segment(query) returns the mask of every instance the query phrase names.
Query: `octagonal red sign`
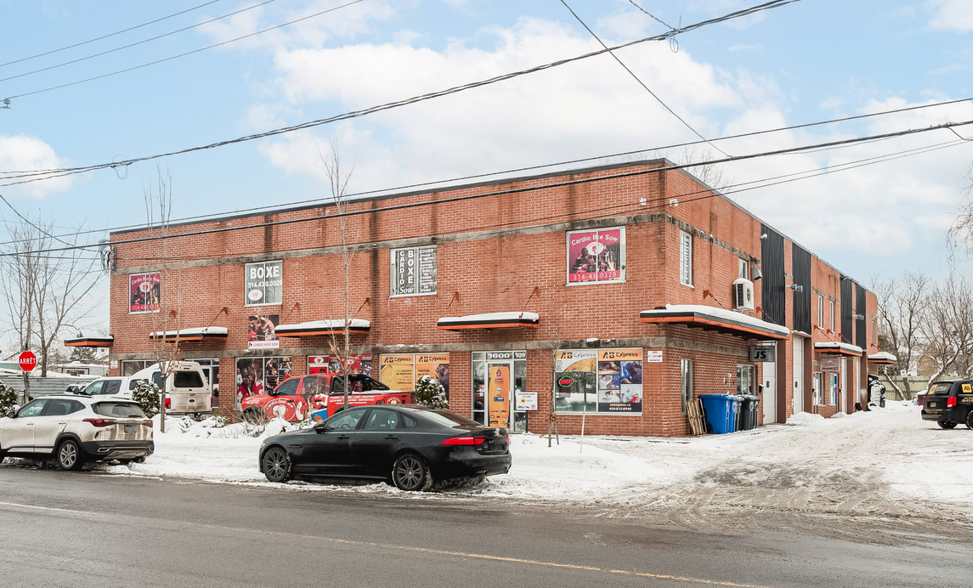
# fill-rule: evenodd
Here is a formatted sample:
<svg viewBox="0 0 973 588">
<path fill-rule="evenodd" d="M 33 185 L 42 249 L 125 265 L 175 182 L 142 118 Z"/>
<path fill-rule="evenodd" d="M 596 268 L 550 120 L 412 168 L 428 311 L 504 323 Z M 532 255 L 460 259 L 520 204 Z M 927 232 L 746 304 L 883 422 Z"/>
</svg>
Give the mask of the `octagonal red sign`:
<svg viewBox="0 0 973 588">
<path fill-rule="evenodd" d="M 34 353 L 28 350 L 21 353 L 19 357 L 19 365 L 22 370 L 27 372 L 31 371 L 35 368 L 37 363 L 37 359 Z"/>
</svg>

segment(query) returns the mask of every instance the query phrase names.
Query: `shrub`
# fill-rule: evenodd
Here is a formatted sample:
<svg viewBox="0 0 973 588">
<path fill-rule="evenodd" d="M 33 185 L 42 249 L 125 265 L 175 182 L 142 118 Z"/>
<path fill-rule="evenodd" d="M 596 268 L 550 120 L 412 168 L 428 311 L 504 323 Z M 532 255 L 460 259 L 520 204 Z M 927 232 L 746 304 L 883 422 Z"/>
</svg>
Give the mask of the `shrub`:
<svg viewBox="0 0 973 588">
<path fill-rule="evenodd" d="M 0 384 L 0 417 L 4 416 L 17 405 L 19 394 L 11 388 L 8 388 L 1 383 Z"/>
<path fill-rule="evenodd" d="M 414 404 L 428 406 L 441 409 L 448 409 L 449 407 L 444 388 L 437 380 L 428 375 L 424 375 L 418 380 L 414 396 Z"/>
<path fill-rule="evenodd" d="M 139 404 L 145 414 L 150 418 L 161 412 L 161 396 L 159 386 L 145 380 L 141 380 L 136 383 L 132 393 L 133 399 Z"/>
</svg>

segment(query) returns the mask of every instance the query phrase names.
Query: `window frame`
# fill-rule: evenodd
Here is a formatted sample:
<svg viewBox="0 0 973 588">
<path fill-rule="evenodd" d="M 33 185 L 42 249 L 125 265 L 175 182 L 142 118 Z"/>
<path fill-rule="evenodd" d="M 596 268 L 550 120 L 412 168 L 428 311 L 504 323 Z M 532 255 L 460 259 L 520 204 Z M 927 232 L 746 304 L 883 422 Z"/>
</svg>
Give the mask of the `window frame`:
<svg viewBox="0 0 973 588">
<path fill-rule="evenodd" d="M 742 258 L 738 258 L 738 277 L 744 279 L 750 279 L 750 275 L 749 262 Z"/>
<path fill-rule="evenodd" d="M 680 284 L 693 288 L 693 236 L 688 232 L 680 229 L 679 242 L 679 278 Z"/>
<path fill-rule="evenodd" d="M 835 304 L 834 300 L 830 300 L 830 326 L 829 330 L 833 333 L 835 332 Z"/>
<path fill-rule="evenodd" d="M 259 262 L 244 263 L 244 307 L 282 306 L 283 302 L 284 281 L 283 274 L 284 264 L 282 260 L 271 260 Z M 280 300 L 276 301 L 267 301 L 266 291 L 268 287 L 262 286 L 263 293 L 262 297 L 256 301 L 251 302 L 249 294 L 250 290 L 247 285 L 250 280 L 249 276 L 251 267 L 258 266 L 266 267 L 272 264 L 279 264 L 280 270 Z"/>
<path fill-rule="evenodd" d="M 824 298 L 821 294 L 817 294 L 817 325 L 820 329 L 824 329 Z"/>
<path fill-rule="evenodd" d="M 680 365 L 682 414 L 688 414 L 688 404 L 694 395 L 694 376 L 693 372 L 694 364 L 693 359 L 689 358 L 681 358 Z"/>
<path fill-rule="evenodd" d="M 390 249 L 389 259 L 390 265 L 389 279 L 390 291 L 390 298 L 416 297 L 419 296 L 434 296 L 438 294 L 438 245 L 425 245 L 410 247 L 394 248 Z M 415 269 L 415 293 L 396 293 L 396 285 L 398 281 L 396 255 L 400 252 L 404 252 L 414 250 L 416 262 Z M 423 250 L 431 250 L 433 257 L 433 265 L 435 269 L 435 280 L 433 284 L 433 290 L 430 292 L 421 292 L 420 267 L 420 262 Z"/>
</svg>

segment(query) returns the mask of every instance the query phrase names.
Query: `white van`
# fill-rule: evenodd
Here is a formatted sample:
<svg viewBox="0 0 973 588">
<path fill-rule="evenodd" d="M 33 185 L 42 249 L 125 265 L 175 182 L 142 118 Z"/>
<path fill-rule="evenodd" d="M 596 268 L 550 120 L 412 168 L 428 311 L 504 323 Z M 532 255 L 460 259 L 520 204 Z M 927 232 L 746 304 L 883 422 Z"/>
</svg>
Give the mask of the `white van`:
<svg viewBox="0 0 973 588">
<path fill-rule="evenodd" d="M 154 364 L 127 377 L 107 377 L 99 378 L 89 384 L 82 392 L 88 395 L 111 395 L 132 398 L 132 393 L 138 381 L 148 381 L 165 390 L 165 403 L 167 413 L 176 415 L 181 414 L 198 415 L 212 412 L 212 389 L 200 364 L 190 361 L 177 361 L 169 364 L 169 373 L 164 386 L 160 364 Z"/>
</svg>

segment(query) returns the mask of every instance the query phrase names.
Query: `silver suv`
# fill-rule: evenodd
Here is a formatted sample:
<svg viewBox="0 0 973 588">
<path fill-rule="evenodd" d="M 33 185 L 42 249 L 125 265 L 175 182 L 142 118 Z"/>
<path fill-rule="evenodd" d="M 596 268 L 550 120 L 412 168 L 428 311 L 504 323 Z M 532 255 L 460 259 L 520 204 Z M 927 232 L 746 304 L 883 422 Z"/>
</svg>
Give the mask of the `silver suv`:
<svg viewBox="0 0 973 588">
<path fill-rule="evenodd" d="M 119 398 L 60 395 L 39 398 L 0 419 L 0 463 L 5 457 L 54 458 L 61 469 L 78 470 L 88 461 L 118 460 L 124 463 L 145 458 L 154 452 L 152 421 L 147 418 L 137 403 Z"/>
</svg>

